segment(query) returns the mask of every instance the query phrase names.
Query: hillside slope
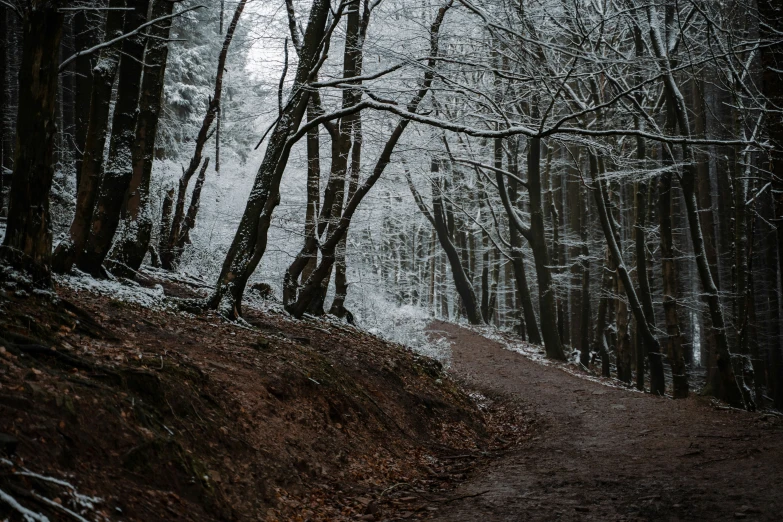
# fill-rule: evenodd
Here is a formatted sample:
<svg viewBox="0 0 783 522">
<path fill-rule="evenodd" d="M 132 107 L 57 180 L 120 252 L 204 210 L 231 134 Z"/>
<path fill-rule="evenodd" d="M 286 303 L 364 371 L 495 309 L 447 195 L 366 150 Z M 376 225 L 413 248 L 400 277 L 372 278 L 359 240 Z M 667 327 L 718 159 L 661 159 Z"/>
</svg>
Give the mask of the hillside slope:
<svg viewBox="0 0 783 522">
<path fill-rule="evenodd" d="M 514 408 L 499 404 L 481 409 L 434 361 L 350 327 L 316 320 L 294 321 L 280 314 L 247 310 L 250 328 L 224 322 L 214 315 L 192 315 L 174 308 L 148 307 L 62 286 L 54 293 L 34 292 L 8 280 L 0 292 L 0 452 L 5 453 L 0 469 L 0 519 L 25 520 L 24 510 L 55 520 L 73 520 L 74 514 L 89 520 L 337 520 L 416 518 L 435 512 L 438 508 L 412 501 L 410 490 L 446 498 L 455 473 L 470 471 L 458 455 L 474 455 L 524 437 L 527 427 Z M 165 283 L 168 294 L 193 295 L 189 288 Z"/>
</svg>

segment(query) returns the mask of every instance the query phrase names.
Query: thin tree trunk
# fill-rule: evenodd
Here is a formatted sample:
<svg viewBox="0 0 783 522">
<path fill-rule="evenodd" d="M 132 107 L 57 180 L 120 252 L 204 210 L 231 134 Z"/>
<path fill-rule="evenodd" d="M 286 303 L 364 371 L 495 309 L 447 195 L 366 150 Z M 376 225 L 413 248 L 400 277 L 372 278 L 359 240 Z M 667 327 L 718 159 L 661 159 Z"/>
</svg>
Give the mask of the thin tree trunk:
<svg viewBox="0 0 783 522">
<path fill-rule="evenodd" d="M 530 227 L 523 225 L 516 210 L 512 205 L 505 184 L 504 174 L 496 173 L 496 180 L 501 199 L 509 219 L 510 226 L 514 227 L 528 240 L 533 252 L 538 283 L 542 335 L 547 356 L 559 360 L 565 360 L 565 355 L 558 331 L 557 318 L 557 310 L 551 273 L 551 261 L 545 235 L 543 204 L 543 192 L 540 167 L 540 154 L 541 142 L 539 138 L 532 138 L 529 143 L 527 159 L 528 171 L 527 187 L 530 203 Z"/>
<path fill-rule="evenodd" d="M 590 363 L 590 341 L 591 319 L 590 270 L 589 252 L 588 243 L 589 239 L 588 218 L 588 195 L 586 189 L 582 189 L 579 193 L 580 215 L 580 237 L 582 242 L 581 253 L 581 270 L 582 268 L 581 281 L 582 285 L 580 303 L 580 361 L 585 368 L 588 368 Z"/>
<path fill-rule="evenodd" d="M 347 267 L 346 262 L 347 230 L 338 245 L 335 267 L 335 296 L 329 313 L 341 318 L 349 314 L 345 307 L 345 301 L 347 297 L 348 287 L 346 272 Z M 361 171 L 361 153 L 363 140 L 362 133 L 360 114 L 358 114 L 353 126 L 353 139 L 348 196 L 349 201 L 353 198 L 358 187 Z"/>
<path fill-rule="evenodd" d="M 182 252 L 177 245 L 181 244 L 182 227 L 185 216 L 185 202 L 189 183 L 202 161 L 203 149 L 210 136 L 209 132 L 221 108 L 221 103 L 223 88 L 223 80 L 229 48 L 232 42 L 235 31 L 246 4 L 248 0 L 240 0 L 236 8 L 231 22 L 228 28 L 218 60 L 214 92 L 209 102 L 207 110 L 195 142 L 195 149 L 188 167 L 184 169 L 178 185 L 178 191 L 171 228 L 166 248 L 160 250 L 162 268 L 169 270 L 174 268 L 178 262 Z"/>
<path fill-rule="evenodd" d="M 528 283 L 522 248 L 522 236 L 517 228 L 510 222 L 510 237 L 512 261 L 517 292 L 518 301 L 521 305 L 521 313 L 520 330 L 524 329 L 530 342 L 536 344 L 543 344 L 536 316 Z M 519 188 L 517 180 L 510 178 L 509 183 L 509 196 L 512 208 L 517 208 L 519 204 Z M 512 151 L 509 158 L 509 171 L 517 177 L 519 172 L 517 159 L 519 140 L 513 142 Z M 524 332 L 520 331 L 520 336 Z"/>
<path fill-rule="evenodd" d="M 75 61 L 74 72 L 74 100 L 75 106 L 74 121 L 75 127 L 74 131 L 75 161 L 77 188 L 80 184 L 84 152 L 89 121 L 93 75 L 93 56 L 81 56 Z M 99 43 L 100 39 L 100 31 L 92 24 L 97 24 L 100 20 L 100 15 L 93 17 L 89 11 L 83 11 L 74 14 L 73 27 L 75 38 L 75 46 L 77 51 L 90 48 Z"/>
<path fill-rule="evenodd" d="M 209 162 L 209 157 L 206 157 L 198 176 L 195 184 L 188 209 L 184 219 L 180 235 L 179 242 L 175 245 L 178 251 L 182 251 L 185 245 L 191 243 L 190 234 L 191 230 L 195 227 L 197 215 L 200 207 L 200 202 L 201 192 L 204 184 Z"/>
<path fill-rule="evenodd" d="M 680 181 L 683 193 L 696 263 L 704 294 L 709 307 L 713 330 L 716 338 L 718 354 L 717 363 L 720 377 L 713 385 L 715 395 L 733 405 L 752 409 L 756 408 L 740 377 L 736 376 L 733 367 L 733 361 L 726 334 L 726 325 L 723 310 L 718 292 L 706 254 L 696 195 L 694 159 L 691 148 L 687 143 L 683 143 L 682 148 L 685 163 Z M 649 21 L 651 46 L 658 60 L 663 77 L 664 89 L 668 98 L 672 100 L 674 111 L 680 131 L 684 135 L 690 135 L 690 125 L 684 100 L 671 70 L 666 52 L 657 22 L 657 16 L 654 6 L 650 5 L 647 9 Z"/>
<path fill-rule="evenodd" d="M 314 243 L 316 240 L 318 216 L 320 212 L 320 147 L 319 128 L 315 127 L 307 131 L 307 204 L 305 224 L 305 243 Z M 307 280 L 317 265 L 317 252 L 313 253 L 302 272 L 301 282 Z M 308 122 L 317 117 L 318 113 L 311 99 L 307 110 Z"/>
<path fill-rule="evenodd" d="M 295 317 L 301 317 L 317 298 L 324 280 L 329 275 L 335 259 L 335 249 L 350 225 L 352 217 L 358 206 L 383 173 L 390 162 L 392 154 L 400 138 L 410 122 L 406 119 L 400 119 L 386 143 L 368 179 L 357 189 L 355 194 L 348 202 L 336 226 L 331 226 L 326 241 L 321 245 L 322 259 L 318 266 L 299 293 L 295 302 L 284 303 L 287 311 Z M 415 113 L 424 97 L 428 93 L 434 77 L 434 71 L 437 61 L 440 27 L 446 13 L 452 5 L 451 1 L 440 8 L 430 28 L 430 54 L 424 76 L 418 90 L 406 107 L 407 112 Z M 304 248 L 287 272 L 285 278 L 286 287 L 297 280 L 305 259 L 310 253 Z M 294 292 L 288 291 L 289 298 Z M 480 311 L 476 309 L 478 314 L 480 319 Z"/>
<path fill-rule="evenodd" d="M 530 140 L 528 154 L 528 188 L 531 220 L 528 240 L 533 251 L 538 282 L 541 330 L 547 356 L 552 359 L 565 360 L 565 356 L 558 328 L 558 312 L 551 272 L 552 263 L 546 242 L 542 202 L 542 192 L 540 166 L 540 139 L 534 138 Z"/>
<path fill-rule="evenodd" d="M 761 45 L 762 89 L 769 106 L 777 109 L 768 112 L 765 118 L 768 136 L 772 144 L 769 166 L 774 183 L 773 202 L 777 242 L 776 249 L 778 265 L 773 268 L 777 284 L 774 289 L 775 294 L 783 283 L 783 182 L 783 114 L 780 110 L 783 105 L 783 46 L 778 35 L 783 31 L 783 13 L 777 0 L 758 0 L 759 13 L 765 23 L 761 28 L 761 37 L 766 42 L 773 42 L 773 45 Z M 769 376 L 770 384 L 770 393 L 774 406 L 779 410 L 783 410 L 783 335 L 783 326 L 778 322 L 776 330 L 772 335 Z M 776 313 L 781 321 L 780 300 L 778 296 Z"/>
<path fill-rule="evenodd" d="M 651 328 L 650 323 L 646 318 L 642 306 L 623 260 L 622 251 L 619 245 L 618 235 L 608 210 L 608 196 L 599 176 L 605 171 L 601 166 L 601 159 L 597 158 L 591 151 L 590 156 L 590 169 L 594 184 L 594 194 L 602 227 L 609 251 L 628 300 L 631 309 L 638 324 L 639 330 L 644 342 L 648 357 L 660 357 L 660 345 Z M 652 392 L 661 395 L 665 392 L 664 388 L 652 390 Z M 620 365 L 618 361 L 618 374 Z"/>
</svg>

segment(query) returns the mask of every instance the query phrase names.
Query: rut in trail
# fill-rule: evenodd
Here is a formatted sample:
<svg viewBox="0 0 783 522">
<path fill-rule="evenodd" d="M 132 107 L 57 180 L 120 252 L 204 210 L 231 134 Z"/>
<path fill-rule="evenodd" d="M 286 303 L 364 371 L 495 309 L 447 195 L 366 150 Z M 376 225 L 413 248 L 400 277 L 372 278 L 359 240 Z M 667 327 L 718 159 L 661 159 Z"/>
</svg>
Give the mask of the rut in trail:
<svg viewBox="0 0 783 522">
<path fill-rule="evenodd" d="M 432 336 L 444 336 L 452 343 L 453 359 L 452 371 L 478 387 L 516 396 L 531 406 L 542 428 L 526 445 L 497 459 L 454 492 L 456 500 L 439 509 L 437 520 L 449 521 L 610 520 L 780 520 L 783 507 L 783 421 L 777 416 L 714 408 L 707 399 L 698 397 L 677 401 L 626 390 L 611 388 L 567 374 L 556 367 L 541 366 L 478 335 L 454 325 L 439 322 L 431 325 Z"/>
</svg>

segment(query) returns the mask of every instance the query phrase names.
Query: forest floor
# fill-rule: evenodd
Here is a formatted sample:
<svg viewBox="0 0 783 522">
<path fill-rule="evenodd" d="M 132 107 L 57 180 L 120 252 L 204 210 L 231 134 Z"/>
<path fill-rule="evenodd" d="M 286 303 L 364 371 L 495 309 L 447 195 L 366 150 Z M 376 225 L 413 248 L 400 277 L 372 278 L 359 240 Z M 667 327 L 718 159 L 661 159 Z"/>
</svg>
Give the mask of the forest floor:
<svg viewBox="0 0 783 522">
<path fill-rule="evenodd" d="M 88 278 L 63 278 L 53 292 L 31 289 L 18 274 L 0 272 L 0 520 L 19 521 L 327 521 L 436 519 L 445 521 L 570 520 L 778 520 L 783 504 L 783 418 L 771 413 L 752 414 L 726 408 L 698 396 L 681 402 L 608 386 L 573 375 L 573 369 L 532 361 L 473 331 L 439 321 L 431 326 L 431 337 L 444 337 L 451 344 L 452 367 L 445 372 L 438 362 L 339 322 L 313 318 L 297 321 L 250 294 L 244 311 L 248 325 L 225 322 L 212 313 L 191 314 L 178 298 L 193 298 L 207 291 L 200 282 L 148 272 L 137 282 L 101 282 Z"/>
<path fill-rule="evenodd" d="M 155 273 L 142 276 L 142 285 L 129 281 L 103 282 L 84 277 L 64 278 L 53 292 L 32 289 L 21 274 L 0 269 L 0 520 L 32 522 L 78 521 L 313 521 L 406 520 L 426 518 L 454 501 L 453 489 L 483 462 L 530 437 L 534 428 L 514 400 L 489 398 L 467 390 L 443 371 L 439 363 L 339 322 L 313 318 L 297 321 L 249 296 L 244 312 L 248 325 L 227 322 L 212 313 L 192 314 L 182 310 L 175 298 L 193 298 L 206 291 L 196 281 L 157 279 Z"/>
<path fill-rule="evenodd" d="M 607 386 L 569 374 L 556 366 L 543 366 L 469 330 L 438 321 L 430 327 L 432 337 L 445 337 L 452 345 L 452 373 L 469 385 L 521 400 L 537 427 L 535 435 L 502 457 L 492 460 L 458 488 L 454 498 L 462 497 L 437 512 L 433 518 L 447 522 L 557 520 L 781 520 L 783 506 L 783 417 L 770 413 L 750 413 L 725 408 L 699 396 L 677 401 Z"/>
</svg>

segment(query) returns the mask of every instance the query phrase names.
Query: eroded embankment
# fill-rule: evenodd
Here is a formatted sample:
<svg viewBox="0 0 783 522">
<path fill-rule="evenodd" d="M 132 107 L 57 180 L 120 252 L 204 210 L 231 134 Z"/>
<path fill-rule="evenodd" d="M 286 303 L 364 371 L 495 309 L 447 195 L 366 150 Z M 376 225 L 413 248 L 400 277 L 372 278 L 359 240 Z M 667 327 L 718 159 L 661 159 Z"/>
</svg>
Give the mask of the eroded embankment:
<svg viewBox="0 0 783 522">
<path fill-rule="evenodd" d="M 88 292 L 60 287 L 55 294 L 37 293 L 19 283 L 6 282 L 0 294 L 0 452 L 7 453 L 0 467 L 0 519 L 23 520 L 23 510 L 55 520 L 73 520 L 74 513 L 88 520 L 350 520 L 424 516 L 439 509 L 437 498 L 446 498 L 457 471 L 461 477 L 472 468 L 461 456 L 474 456 L 525 435 L 524 424 L 512 408 L 496 403 L 482 409 L 433 361 L 347 326 L 314 320 L 293 321 L 279 314 L 246 311 L 252 329 L 225 322 L 210 314 L 192 315 L 172 309 L 152 309 Z M 167 293 L 189 295 L 191 290 L 166 284 Z"/>
</svg>

